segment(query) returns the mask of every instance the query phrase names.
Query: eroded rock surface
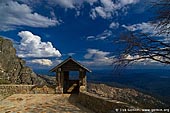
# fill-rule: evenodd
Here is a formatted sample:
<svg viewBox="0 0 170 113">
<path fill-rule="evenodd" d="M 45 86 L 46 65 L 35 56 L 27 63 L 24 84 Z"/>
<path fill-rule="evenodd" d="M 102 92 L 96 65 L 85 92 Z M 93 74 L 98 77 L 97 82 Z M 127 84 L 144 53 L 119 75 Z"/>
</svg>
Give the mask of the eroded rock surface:
<svg viewBox="0 0 170 113">
<path fill-rule="evenodd" d="M 45 82 L 42 78 L 38 77 L 32 70 L 32 69 L 27 66 L 25 66 L 25 61 L 20 58 L 16 55 L 16 50 L 13 46 L 13 44 L 11 40 L 0 37 L 0 84 L 33 84 L 43 84 L 41 83 Z"/>
</svg>

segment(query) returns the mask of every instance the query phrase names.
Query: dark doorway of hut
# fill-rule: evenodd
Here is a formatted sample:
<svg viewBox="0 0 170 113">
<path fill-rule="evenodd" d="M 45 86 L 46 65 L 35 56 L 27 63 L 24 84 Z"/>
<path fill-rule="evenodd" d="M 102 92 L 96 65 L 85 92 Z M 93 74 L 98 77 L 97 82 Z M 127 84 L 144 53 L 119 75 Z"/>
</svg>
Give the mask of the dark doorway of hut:
<svg viewBox="0 0 170 113">
<path fill-rule="evenodd" d="M 80 88 L 79 83 L 79 72 L 77 71 L 65 71 L 64 74 L 64 82 L 63 89 L 63 93 L 74 94 L 72 93 L 77 94 L 79 93 L 79 86 Z"/>
</svg>

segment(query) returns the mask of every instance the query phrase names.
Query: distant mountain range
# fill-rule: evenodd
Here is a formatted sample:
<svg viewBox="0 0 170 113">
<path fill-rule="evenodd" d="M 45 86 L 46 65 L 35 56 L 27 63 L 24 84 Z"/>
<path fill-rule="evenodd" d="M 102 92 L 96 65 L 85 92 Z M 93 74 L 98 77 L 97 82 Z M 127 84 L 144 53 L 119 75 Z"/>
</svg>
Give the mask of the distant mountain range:
<svg viewBox="0 0 170 113">
<path fill-rule="evenodd" d="M 94 72 L 88 75 L 88 80 L 89 82 L 102 83 L 108 84 L 108 85 L 116 87 L 124 87 L 133 88 L 148 94 L 150 94 L 160 99 L 169 104 L 170 104 L 170 70 L 162 69 L 128 69 L 130 70 L 125 70 L 118 75 L 112 71 L 107 70 L 93 71 Z"/>
<path fill-rule="evenodd" d="M 164 103 L 153 97 L 144 93 L 142 93 L 131 88 L 125 88 L 111 87 L 105 84 L 98 84 L 88 83 L 88 92 L 95 94 L 99 96 L 108 98 L 108 99 L 120 101 L 128 104 L 136 108 L 144 108 L 142 109 L 147 108 L 153 109 L 155 108 L 159 109 L 159 108 L 161 109 L 166 108 L 169 106 L 165 104 Z"/>
</svg>

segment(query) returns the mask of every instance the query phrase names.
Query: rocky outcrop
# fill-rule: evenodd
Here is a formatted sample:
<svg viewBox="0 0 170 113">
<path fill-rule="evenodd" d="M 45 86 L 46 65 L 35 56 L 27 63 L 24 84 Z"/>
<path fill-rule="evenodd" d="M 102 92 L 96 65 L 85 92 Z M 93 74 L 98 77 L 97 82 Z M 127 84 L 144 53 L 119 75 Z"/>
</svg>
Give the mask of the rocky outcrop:
<svg viewBox="0 0 170 113">
<path fill-rule="evenodd" d="M 13 46 L 13 44 L 11 40 L 2 38 L 0 36 L 0 84 L 33 84 L 43 84 L 41 83 L 45 82 L 42 78 L 38 77 L 32 70 L 32 69 L 27 66 L 25 66 L 25 61 L 20 58 L 16 55 L 16 50 Z"/>
<path fill-rule="evenodd" d="M 127 88 L 123 88 L 111 87 L 104 84 L 97 84 L 89 83 L 88 86 L 88 92 L 95 94 L 101 97 L 103 97 L 114 100 L 120 101 L 128 104 L 131 105 L 135 106 L 139 108 L 165 108 L 169 105 L 167 105 L 155 98 L 149 95 L 144 94 L 133 89 Z"/>
</svg>

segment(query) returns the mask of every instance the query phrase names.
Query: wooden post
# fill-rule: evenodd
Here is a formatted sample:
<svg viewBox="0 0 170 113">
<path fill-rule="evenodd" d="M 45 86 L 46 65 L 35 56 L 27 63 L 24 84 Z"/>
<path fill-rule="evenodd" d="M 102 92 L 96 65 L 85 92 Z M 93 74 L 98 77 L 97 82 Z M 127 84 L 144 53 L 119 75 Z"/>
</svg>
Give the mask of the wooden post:
<svg viewBox="0 0 170 113">
<path fill-rule="evenodd" d="M 64 91 L 62 92 L 66 93 L 69 87 L 69 71 L 64 71 L 64 82 L 63 89 Z"/>
<path fill-rule="evenodd" d="M 56 80 L 57 78 L 57 82 L 56 86 L 57 84 L 56 89 L 56 93 L 63 93 L 63 88 L 62 84 L 63 86 L 62 81 L 62 72 L 60 67 L 57 71 L 57 75 Z"/>
<path fill-rule="evenodd" d="M 60 82 L 61 84 L 61 88 L 60 89 L 62 90 L 60 90 L 63 95 L 63 91 L 64 79 L 64 73 L 65 72 L 61 71 L 61 78 L 60 76 L 61 80 Z"/>
<path fill-rule="evenodd" d="M 82 86 L 83 82 L 82 79 L 82 71 L 83 71 L 80 67 L 79 72 L 79 86 Z"/>
<path fill-rule="evenodd" d="M 86 71 L 83 71 L 83 77 L 82 75 L 83 79 L 83 86 L 87 86 L 86 75 Z"/>
<path fill-rule="evenodd" d="M 79 83 L 80 87 L 79 91 L 81 92 L 86 91 L 86 71 L 80 68 L 79 71 Z"/>
</svg>

